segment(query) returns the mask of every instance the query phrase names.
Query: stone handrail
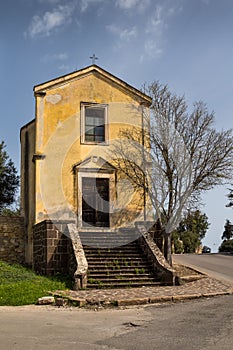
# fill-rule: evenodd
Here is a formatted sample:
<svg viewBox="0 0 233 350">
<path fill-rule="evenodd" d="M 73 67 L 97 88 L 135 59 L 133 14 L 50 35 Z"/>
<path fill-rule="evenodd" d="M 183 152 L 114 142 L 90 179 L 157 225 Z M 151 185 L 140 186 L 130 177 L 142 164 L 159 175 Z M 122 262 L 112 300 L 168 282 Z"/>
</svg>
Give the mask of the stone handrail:
<svg viewBox="0 0 233 350">
<path fill-rule="evenodd" d="M 135 224 L 136 228 L 140 233 L 139 242 L 143 250 L 143 251 L 151 262 L 153 266 L 154 270 L 159 276 L 161 280 L 164 284 L 173 285 L 175 284 L 175 271 L 169 264 L 165 258 L 161 251 L 155 243 L 151 234 L 147 229 L 145 224 L 137 222 Z"/>
<path fill-rule="evenodd" d="M 77 228 L 75 224 L 68 224 L 67 226 L 73 249 L 76 262 L 77 266 L 76 270 L 74 273 L 75 284 L 74 285 L 74 290 L 77 290 L 86 288 L 87 284 L 87 277 L 88 265 L 85 254 L 79 234 Z"/>
</svg>

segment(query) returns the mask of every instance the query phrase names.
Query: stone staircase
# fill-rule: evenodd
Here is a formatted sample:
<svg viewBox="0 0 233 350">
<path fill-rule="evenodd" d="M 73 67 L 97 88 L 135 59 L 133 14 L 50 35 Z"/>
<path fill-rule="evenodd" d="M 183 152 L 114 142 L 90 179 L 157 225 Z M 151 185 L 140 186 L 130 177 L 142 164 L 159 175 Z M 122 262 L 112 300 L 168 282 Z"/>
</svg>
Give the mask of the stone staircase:
<svg viewBox="0 0 233 350">
<path fill-rule="evenodd" d="M 160 282 L 153 272 L 152 268 L 146 257 L 143 253 L 138 242 L 132 234 L 132 232 L 125 232 L 122 234 L 118 235 L 110 233 L 93 233 L 81 233 L 80 237 L 82 242 L 88 264 L 88 275 L 87 288 L 119 288 L 136 287 L 160 285 Z"/>
</svg>

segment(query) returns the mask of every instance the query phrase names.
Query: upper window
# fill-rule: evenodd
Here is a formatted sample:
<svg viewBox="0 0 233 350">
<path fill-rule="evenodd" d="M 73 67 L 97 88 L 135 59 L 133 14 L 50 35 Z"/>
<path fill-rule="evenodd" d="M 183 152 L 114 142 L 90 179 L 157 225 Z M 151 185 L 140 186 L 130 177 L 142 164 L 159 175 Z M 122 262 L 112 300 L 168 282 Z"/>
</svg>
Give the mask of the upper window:
<svg viewBox="0 0 233 350">
<path fill-rule="evenodd" d="M 82 142 L 85 143 L 101 143 L 106 141 L 106 129 L 107 111 L 107 107 L 106 105 L 94 104 L 83 104 L 82 107 Z"/>
</svg>

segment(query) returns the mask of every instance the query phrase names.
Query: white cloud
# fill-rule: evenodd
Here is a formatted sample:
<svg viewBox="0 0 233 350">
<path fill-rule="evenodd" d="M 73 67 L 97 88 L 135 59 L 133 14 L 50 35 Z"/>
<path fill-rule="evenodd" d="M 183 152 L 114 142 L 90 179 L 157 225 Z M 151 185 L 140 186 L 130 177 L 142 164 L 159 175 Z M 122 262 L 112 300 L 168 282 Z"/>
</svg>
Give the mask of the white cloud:
<svg viewBox="0 0 233 350">
<path fill-rule="evenodd" d="M 65 53 L 59 53 L 57 54 L 46 54 L 46 55 L 42 57 L 42 62 L 46 63 L 56 61 L 64 61 L 68 59 L 68 55 Z"/>
<path fill-rule="evenodd" d="M 61 1 L 59 0 L 38 0 L 39 3 L 48 3 L 53 5 L 58 3 Z"/>
<path fill-rule="evenodd" d="M 141 0 L 116 0 L 116 5 L 121 8 L 124 9 L 129 9 L 136 6 L 140 1 Z"/>
<path fill-rule="evenodd" d="M 137 31 L 135 27 L 134 27 L 130 29 L 125 29 L 121 31 L 120 36 L 121 39 L 126 41 L 130 41 L 129 40 L 136 37 L 137 33 Z"/>
<path fill-rule="evenodd" d="M 63 64 L 59 66 L 58 69 L 64 72 L 70 72 L 72 70 L 70 66 L 68 65 Z M 75 70 L 74 68 L 73 70 Z"/>
<path fill-rule="evenodd" d="M 141 60 L 146 56 L 150 58 L 155 58 L 160 56 L 163 52 L 160 42 L 152 39 L 148 39 L 145 41 L 144 48 L 144 54 L 145 55 L 141 56 Z"/>
<path fill-rule="evenodd" d="M 146 33 L 148 33 L 161 32 L 162 28 L 164 25 L 164 23 L 166 15 L 164 14 L 164 10 L 162 6 L 161 5 L 157 5 L 157 6 L 154 13 L 150 18 L 147 24 L 146 29 Z"/>
<path fill-rule="evenodd" d="M 144 52 L 141 56 L 140 60 L 142 61 L 146 58 L 156 58 L 160 57 L 163 53 L 163 46 L 165 34 L 166 30 L 169 25 L 169 19 L 182 11 L 182 7 L 168 6 L 161 3 L 157 5 L 153 14 L 149 18 L 146 26 L 145 31 L 146 38 L 144 44 Z"/>
<path fill-rule="evenodd" d="M 104 2 L 107 0 L 81 0 L 80 3 L 80 8 L 82 13 L 86 11 L 90 5 L 98 3 Z"/>
<path fill-rule="evenodd" d="M 69 57 L 67 53 L 61 52 L 62 53 L 57 53 L 53 54 L 49 53 L 45 55 L 41 58 L 41 62 L 51 65 L 52 64 L 56 65 L 58 69 L 64 72 L 68 72 L 72 70 L 72 69 L 72 68 L 67 62 L 67 61 Z M 77 69 L 73 69 L 74 70 L 76 70 Z"/>
<path fill-rule="evenodd" d="M 105 28 L 111 32 L 119 37 L 119 39 L 123 40 L 124 41 L 128 41 L 137 36 L 137 32 L 136 27 L 129 28 L 125 28 L 123 29 L 114 25 L 109 25 Z"/>
<path fill-rule="evenodd" d="M 162 31 L 167 27 L 169 19 L 170 18 L 176 15 L 182 11 L 182 7 L 168 7 L 164 5 L 160 4 L 159 3 L 156 7 L 154 12 L 149 19 L 147 23 L 146 29 L 146 33 L 155 33 L 162 34 Z"/>
<path fill-rule="evenodd" d="M 45 12 L 43 16 L 36 15 L 34 16 L 33 17 L 27 33 L 31 38 L 34 38 L 38 36 L 42 37 L 46 36 L 50 36 L 52 33 L 54 31 L 66 24 L 72 21 L 71 16 L 73 10 L 73 6 L 71 4 L 69 5 L 61 5 L 57 6 L 54 10 L 49 12 L 49 11 Z"/>
<path fill-rule="evenodd" d="M 152 0 L 116 0 L 116 6 L 120 8 L 120 9 L 127 10 L 133 10 L 138 9 L 140 12 L 146 9 L 149 5 L 151 1 Z"/>
</svg>

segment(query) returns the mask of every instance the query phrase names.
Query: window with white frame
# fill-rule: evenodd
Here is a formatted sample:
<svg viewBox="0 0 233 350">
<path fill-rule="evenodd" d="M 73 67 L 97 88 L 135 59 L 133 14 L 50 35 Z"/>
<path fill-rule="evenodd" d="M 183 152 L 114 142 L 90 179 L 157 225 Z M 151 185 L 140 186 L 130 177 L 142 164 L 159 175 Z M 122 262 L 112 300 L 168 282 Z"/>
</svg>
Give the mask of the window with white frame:
<svg viewBox="0 0 233 350">
<path fill-rule="evenodd" d="M 93 144 L 100 143 L 105 143 L 107 136 L 107 105 L 99 104 L 89 104 L 85 103 L 81 106 L 82 118 L 81 133 L 82 131 L 81 139 L 82 143 L 89 143 Z"/>
</svg>

